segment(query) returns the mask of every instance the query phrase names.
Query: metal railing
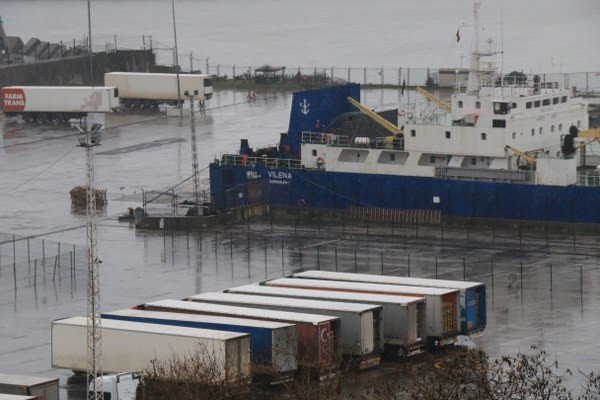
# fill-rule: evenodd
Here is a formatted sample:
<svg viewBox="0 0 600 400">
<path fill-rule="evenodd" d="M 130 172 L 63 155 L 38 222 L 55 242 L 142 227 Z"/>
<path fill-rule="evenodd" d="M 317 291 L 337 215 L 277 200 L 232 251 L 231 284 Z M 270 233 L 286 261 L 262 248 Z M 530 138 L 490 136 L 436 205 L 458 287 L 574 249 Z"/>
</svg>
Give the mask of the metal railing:
<svg viewBox="0 0 600 400">
<path fill-rule="evenodd" d="M 577 180 L 576 185 L 578 186 L 599 187 L 600 185 L 600 175 L 596 174 L 578 174 L 577 176 Z"/>
<path fill-rule="evenodd" d="M 397 150 L 404 150 L 404 138 L 396 136 L 377 137 L 373 138 L 356 136 L 352 137 L 345 135 L 339 135 L 331 133 L 307 132 L 302 132 L 302 143 L 319 144 L 324 144 L 336 147 L 367 148 Z"/>
<path fill-rule="evenodd" d="M 273 158 L 263 157 L 253 157 L 245 155 L 233 154 L 225 154 L 221 156 L 220 161 L 221 165 L 226 166 L 263 166 L 274 169 L 278 168 L 295 169 L 301 169 L 301 164 L 300 160 L 294 159 Z"/>
</svg>

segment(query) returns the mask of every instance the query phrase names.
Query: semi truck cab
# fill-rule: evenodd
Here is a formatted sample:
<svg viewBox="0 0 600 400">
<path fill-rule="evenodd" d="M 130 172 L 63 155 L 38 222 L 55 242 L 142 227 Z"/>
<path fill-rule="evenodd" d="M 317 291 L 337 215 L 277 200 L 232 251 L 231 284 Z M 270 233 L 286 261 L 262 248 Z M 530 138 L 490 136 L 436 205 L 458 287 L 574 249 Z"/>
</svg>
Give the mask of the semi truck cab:
<svg viewBox="0 0 600 400">
<path fill-rule="evenodd" d="M 124 373 L 106 375 L 96 378 L 96 382 L 100 383 L 103 391 L 103 400 L 135 400 L 137 387 L 141 379 L 141 372 L 126 372 Z M 88 390 L 91 391 L 95 382 L 91 382 Z"/>
</svg>

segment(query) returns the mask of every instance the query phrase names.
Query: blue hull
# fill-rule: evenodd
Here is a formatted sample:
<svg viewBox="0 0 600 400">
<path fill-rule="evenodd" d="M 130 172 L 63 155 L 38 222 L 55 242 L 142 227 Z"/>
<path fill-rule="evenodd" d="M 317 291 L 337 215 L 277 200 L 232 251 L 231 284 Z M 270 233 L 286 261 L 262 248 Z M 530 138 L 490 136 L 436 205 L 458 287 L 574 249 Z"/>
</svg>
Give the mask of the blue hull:
<svg viewBox="0 0 600 400">
<path fill-rule="evenodd" d="M 600 223 L 600 187 L 556 186 L 478 182 L 391 175 L 346 173 L 284 168 L 272 169 L 262 165 L 244 166 L 230 166 L 213 163 L 210 167 L 211 194 L 216 208 L 222 210 L 252 204 L 261 203 L 284 207 L 296 207 L 301 206 L 314 208 L 345 209 L 350 206 L 371 207 L 390 209 L 408 209 L 439 210 L 443 216 L 488 218 L 579 223 Z"/>
</svg>

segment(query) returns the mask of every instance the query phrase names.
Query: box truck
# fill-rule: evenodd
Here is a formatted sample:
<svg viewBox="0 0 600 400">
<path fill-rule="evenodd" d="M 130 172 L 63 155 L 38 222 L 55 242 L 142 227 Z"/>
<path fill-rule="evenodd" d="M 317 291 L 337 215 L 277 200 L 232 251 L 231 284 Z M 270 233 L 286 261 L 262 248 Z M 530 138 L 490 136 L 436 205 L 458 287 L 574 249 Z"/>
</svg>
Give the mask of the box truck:
<svg viewBox="0 0 600 400">
<path fill-rule="evenodd" d="M 425 297 L 425 328 L 423 332 L 428 348 L 453 344 L 460 331 L 460 294 L 458 290 L 450 289 L 418 287 L 414 286 L 402 286 L 384 285 L 356 282 L 330 281 L 326 280 L 291 278 L 281 278 L 263 282 L 264 285 L 305 289 L 323 290 L 341 292 L 368 293 L 407 296 Z"/>
<path fill-rule="evenodd" d="M 177 74 L 165 73 L 112 72 L 104 74 L 104 82 L 106 86 L 114 86 L 118 88 L 121 101 L 125 107 L 152 107 L 162 103 L 175 104 L 179 101 L 190 100 L 184 93 L 196 94 L 195 99 L 202 102 L 208 99 L 212 96 L 212 81 L 209 75 L 197 74 L 179 74 L 179 87 L 177 83 Z"/>
<path fill-rule="evenodd" d="M 247 307 L 275 310 L 317 314 L 324 313 L 340 318 L 340 342 L 342 354 L 352 359 L 360 369 L 370 368 L 380 364 L 380 354 L 383 350 L 382 307 L 378 305 L 356 303 L 283 298 L 277 298 L 262 296 L 236 294 L 234 287 L 230 293 L 218 292 L 204 293 L 188 297 L 187 300 Z"/>
<path fill-rule="evenodd" d="M 49 121 L 64 122 L 74 118 L 82 118 L 91 113 L 109 113 L 119 107 L 119 93 L 116 87 L 61 86 L 60 86 L 10 86 L 1 88 L 0 93 L 2 109 L 7 117 L 21 116 L 27 122 L 39 122 L 43 123 Z"/>
<path fill-rule="evenodd" d="M 218 304 L 173 300 L 161 300 L 137 306 L 136 308 L 146 310 L 224 316 L 294 323 L 297 327 L 297 336 L 298 340 L 296 353 L 299 365 L 313 370 L 322 377 L 326 376 L 337 368 L 340 354 L 339 337 L 339 330 L 340 322 L 339 318 L 333 316 L 268 310 L 246 307 L 241 307 Z"/>
<path fill-rule="evenodd" d="M 128 371 L 141 371 L 148 367 L 152 360 L 167 361 L 174 355 L 181 359 L 197 352 L 207 362 L 214 363 L 215 378 L 230 381 L 246 380 L 251 378 L 251 338 L 249 334 L 133 322 L 101 319 L 102 347 L 101 364 L 105 373 L 118 373 Z M 51 351 L 52 367 L 70 369 L 76 372 L 85 372 L 87 368 L 87 321 L 85 317 L 74 317 L 53 321 L 51 325 Z"/>
<path fill-rule="evenodd" d="M 252 340 L 252 349 L 253 371 L 255 375 L 262 375 L 266 376 L 273 375 L 284 378 L 292 375 L 297 371 L 296 352 L 297 341 L 296 332 L 296 326 L 292 324 L 279 322 L 219 316 L 152 311 L 148 311 L 133 309 L 124 309 L 101 314 L 102 319 L 106 319 L 166 325 L 206 329 L 212 329 L 231 332 L 237 332 L 251 334 Z"/>
<path fill-rule="evenodd" d="M 476 282 L 435 279 L 405 277 L 378 275 L 336 272 L 312 270 L 294 274 L 294 278 L 348 281 L 370 283 L 395 285 L 406 286 L 418 286 L 422 287 L 455 289 L 460 291 L 461 321 L 461 333 L 464 335 L 476 335 L 480 333 L 485 329 L 487 317 L 486 308 L 486 285 L 480 282 Z"/>
<path fill-rule="evenodd" d="M 363 293 L 341 292 L 318 290 L 312 290 L 250 284 L 229 289 L 226 291 L 233 293 L 279 297 L 284 297 L 294 299 L 304 299 L 375 304 L 382 305 L 383 317 L 384 349 L 386 353 L 395 356 L 420 354 L 425 344 L 421 337 L 424 331 L 425 297 L 386 295 Z"/>
<path fill-rule="evenodd" d="M 43 400 L 59 400 L 59 378 L 49 378 L 33 376 L 29 376 L 6 374 L 0 374 L 0 393 L 6 395 L 25 396 L 26 399 L 29 396 Z"/>
</svg>

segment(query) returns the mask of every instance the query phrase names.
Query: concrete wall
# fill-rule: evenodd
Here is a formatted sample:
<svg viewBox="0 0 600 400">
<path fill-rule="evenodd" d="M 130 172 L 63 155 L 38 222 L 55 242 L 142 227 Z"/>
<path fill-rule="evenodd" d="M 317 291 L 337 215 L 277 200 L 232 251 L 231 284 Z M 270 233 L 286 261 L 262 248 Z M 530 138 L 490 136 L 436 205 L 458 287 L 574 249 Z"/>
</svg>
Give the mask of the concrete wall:
<svg viewBox="0 0 600 400">
<path fill-rule="evenodd" d="M 94 65 L 94 78 L 91 82 L 89 78 L 90 70 L 89 56 L 74 57 L 23 64 L 4 66 L 0 68 L 0 87 L 16 85 L 38 85 L 49 86 L 56 85 L 60 86 L 81 85 L 103 85 L 103 76 L 105 72 L 117 71 L 134 72 L 148 72 L 153 71 L 155 64 L 155 56 L 151 50 L 128 50 L 109 53 L 97 53 L 93 55 Z"/>
</svg>

